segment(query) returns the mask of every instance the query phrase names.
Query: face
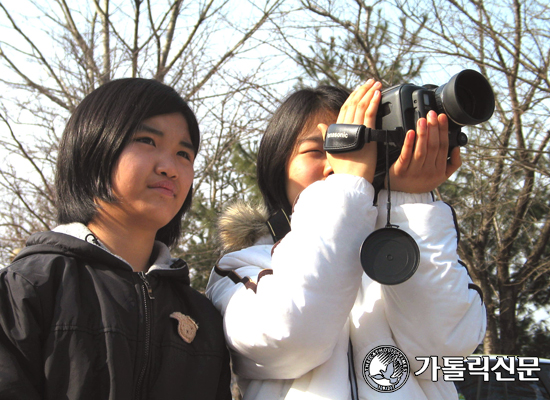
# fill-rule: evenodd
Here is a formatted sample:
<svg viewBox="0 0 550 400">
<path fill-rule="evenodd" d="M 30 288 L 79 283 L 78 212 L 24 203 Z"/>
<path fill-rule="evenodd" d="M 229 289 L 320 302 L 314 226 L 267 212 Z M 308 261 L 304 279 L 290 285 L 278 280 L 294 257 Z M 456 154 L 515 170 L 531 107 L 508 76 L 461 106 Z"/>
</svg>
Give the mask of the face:
<svg viewBox="0 0 550 400">
<path fill-rule="evenodd" d="M 324 123 L 328 125 L 335 123 L 335 119 L 332 121 L 320 120 L 313 124 L 311 128 L 304 130 L 298 137 L 292 154 L 287 165 L 287 177 L 286 190 L 289 203 L 293 206 L 299 194 L 307 187 L 311 184 L 317 181 L 326 179 L 333 171 L 326 157 L 326 153 L 323 149 L 323 140 L 321 131 L 317 127 L 317 123 Z"/>
<path fill-rule="evenodd" d="M 189 192 L 194 176 L 193 162 L 195 156 L 186 120 L 179 112 L 157 116 L 144 120 L 122 152 L 112 171 L 112 191 L 118 201 L 113 203 L 101 203 L 100 215 L 105 213 L 119 222 L 128 226 L 156 231 L 170 222 L 182 206 Z"/>
</svg>

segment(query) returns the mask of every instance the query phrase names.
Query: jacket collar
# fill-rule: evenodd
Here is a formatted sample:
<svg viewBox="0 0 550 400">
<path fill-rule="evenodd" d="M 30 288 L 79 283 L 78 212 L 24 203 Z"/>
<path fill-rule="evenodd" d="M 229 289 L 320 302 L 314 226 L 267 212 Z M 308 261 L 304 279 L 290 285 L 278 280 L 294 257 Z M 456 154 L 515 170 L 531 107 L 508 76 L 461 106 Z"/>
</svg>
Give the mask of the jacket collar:
<svg viewBox="0 0 550 400">
<path fill-rule="evenodd" d="M 89 230 L 87 226 L 81 223 L 71 223 L 69 224 L 61 225 L 53 229 L 54 232 L 57 232 L 72 236 L 79 239 L 95 245 L 126 263 L 126 261 L 117 255 L 110 252 L 104 244 Z M 171 265 L 178 259 L 172 259 L 168 247 L 161 242 L 155 241 L 153 252 L 156 256 L 155 260 L 147 272 L 160 269 L 170 269 Z"/>
<path fill-rule="evenodd" d="M 73 223 L 58 226 L 50 232 L 43 232 L 31 235 L 27 241 L 27 246 L 18 255 L 14 261 L 32 254 L 46 253 L 67 255 L 87 260 L 105 263 L 114 267 L 119 267 L 132 270 L 131 266 L 122 258 L 110 252 L 93 234 L 84 224 L 78 223 Z M 188 275 L 188 268 L 186 264 L 183 260 L 176 258 L 172 258 L 168 246 L 156 240 L 153 250 L 156 257 L 147 273 L 163 270 L 186 270 Z"/>
<path fill-rule="evenodd" d="M 269 214 L 265 206 L 257 204 L 252 204 L 241 202 L 236 202 L 225 209 L 218 220 L 218 236 L 221 247 L 222 253 L 228 253 L 236 251 L 258 244 L 273 244 L 271 233 L 266 223 L 269 218 Z"/>
</svg>

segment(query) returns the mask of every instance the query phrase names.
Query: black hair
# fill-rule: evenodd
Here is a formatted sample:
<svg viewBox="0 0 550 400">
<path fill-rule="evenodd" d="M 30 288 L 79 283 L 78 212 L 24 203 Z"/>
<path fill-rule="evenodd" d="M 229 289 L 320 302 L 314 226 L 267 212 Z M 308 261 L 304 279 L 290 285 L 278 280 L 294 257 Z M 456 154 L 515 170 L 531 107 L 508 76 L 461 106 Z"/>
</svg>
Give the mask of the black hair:
<svg viewBox="0 0 550 400">
<path fill-rule="evenodd" d="M 272 215 L 282 208 L 289 216 L 292 211 L 292 206 L 287 199 L 286 186 L 287 180 L 286 171 L 287 165 L 292 154 L 299 134 L 310 127 L 308 125 L 314 123 L 313 118 L 323 114 L 337 116 L 340 110 L 350 93 L 343 89 L 327 85 L 316 88 L 307 88 L 299 90 L 288 96 L 275 112 L 272 117 L 261 140 L 257 158 L 257 176 L 258 184 L 268 211 Z"/>
<path fill-rule="evenodd" d="M 55 180 L 58 224 L 77 222 L 88 224 L 99 211 L 95 199 L 111 203 L 116 201 L 112 192 L 112 171 L 122 151 L 129 141 L 142 121 L 155 116 L 177 112 L 182 114 L 187 123 L 192 144 L 196 155 L 200 144 L 200 134 L 197 119 L 188 105 L 174 89 L 155 80 L 136 78 L 126 78 L 111 81 L 99 87 L 85 97 L 75 110 L 67 123 L 61 139 L 57 161 Z M 181 219 L 192 203 L 192 186 L 182 207 L 170 222 L 156 233 L 156 239 L 170 246 L 176 244 L 181 232 Z"/>
</svg>

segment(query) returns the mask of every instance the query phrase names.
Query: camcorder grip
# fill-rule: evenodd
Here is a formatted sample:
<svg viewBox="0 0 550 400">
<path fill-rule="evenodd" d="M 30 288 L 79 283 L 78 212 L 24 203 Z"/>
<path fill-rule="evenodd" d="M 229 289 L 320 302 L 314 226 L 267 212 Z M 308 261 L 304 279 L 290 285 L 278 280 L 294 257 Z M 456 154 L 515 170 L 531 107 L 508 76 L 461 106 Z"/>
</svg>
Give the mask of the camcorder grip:
<svg viewBox="0 0 550 400">
<path fill-rule="evenodd" d="M 344 124 L 333 124 L 328 127 L 325 137 L 324 144 L 324 150 L 330 153 L 341 153 L 351 151 L 360 150 L 363 146 L 365 142 L 365 133 L 367 129 L 364 125 Z M 368 137 L 366 143 L 370 141 Z"/>
<path fill-rule="evenodd" d="M 365 143 L 373 142 L 386 143 L 393 143 L 403 137 L 403 132 L 402 128 L 397 128 L 392 130 L 376 129 L 368 128 L 364 125 L 350 124 L 331 124 L 328 128 L 325 137 L 323 147 L 325 151 L 331 154 L 349 152 L 359 150 L 363 147 Z"/>
</svg>

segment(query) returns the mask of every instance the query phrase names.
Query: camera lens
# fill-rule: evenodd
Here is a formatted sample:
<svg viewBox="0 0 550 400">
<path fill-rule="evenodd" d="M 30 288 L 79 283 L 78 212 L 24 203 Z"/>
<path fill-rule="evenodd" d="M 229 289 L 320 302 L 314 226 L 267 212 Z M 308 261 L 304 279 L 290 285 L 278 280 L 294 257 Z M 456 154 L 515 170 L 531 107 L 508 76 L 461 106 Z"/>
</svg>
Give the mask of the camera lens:
<svg viewBox="0 0 550 400">
<path fill-rule="evenodd" d="M 473 70 L 464 70 L 451 78 L 447 84 L 441 86 L 436 90 L 435 95 L 440 112 L 445 112 L 450 119 L 459 125 L 475 125 L 487 121 L 492 115 L 494 111 L 495 105 L 494 95 L 488 81 L 480 74 Z"/>
</svg>

